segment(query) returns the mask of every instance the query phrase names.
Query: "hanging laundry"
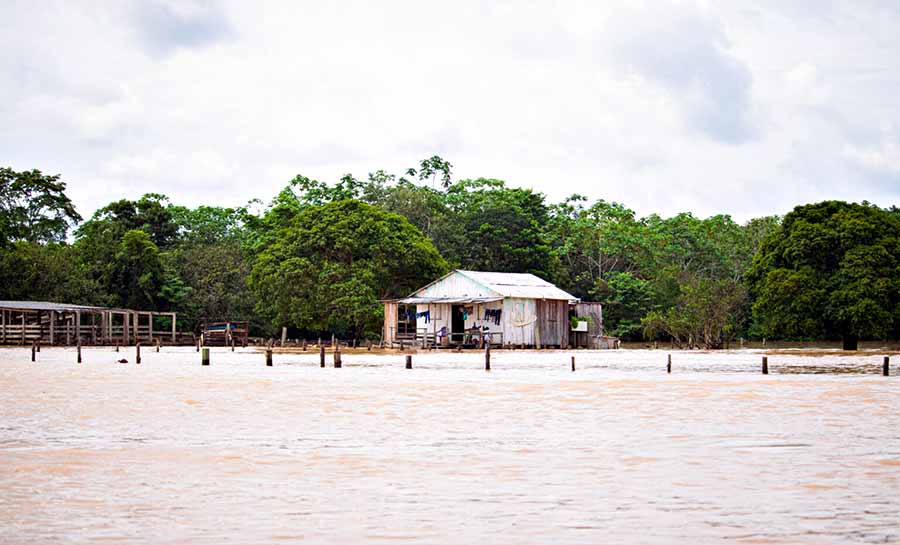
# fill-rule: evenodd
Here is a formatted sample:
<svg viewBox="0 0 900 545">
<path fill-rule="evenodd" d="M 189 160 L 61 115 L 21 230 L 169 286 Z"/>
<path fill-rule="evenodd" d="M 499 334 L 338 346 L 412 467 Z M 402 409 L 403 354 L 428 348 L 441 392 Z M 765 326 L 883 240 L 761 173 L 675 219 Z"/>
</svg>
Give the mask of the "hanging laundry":
<svg viewBox="0 0 900 545">
<path fill-rule="evenodd" d="M 485 309 L 484 320 L 487 321 L 492 321 L 496 325 L 500 325 L 500 322 L 502 313 L 502 309 Z"/>
<path fill-rule="evenodd" d="M 415 318 L 417 319 L 421 317 L 425 317 L 425 322 L 426 324 L 430 323 L 430 310 L 428 311 L 420 312 L 416 314 Z"/>
</svg>

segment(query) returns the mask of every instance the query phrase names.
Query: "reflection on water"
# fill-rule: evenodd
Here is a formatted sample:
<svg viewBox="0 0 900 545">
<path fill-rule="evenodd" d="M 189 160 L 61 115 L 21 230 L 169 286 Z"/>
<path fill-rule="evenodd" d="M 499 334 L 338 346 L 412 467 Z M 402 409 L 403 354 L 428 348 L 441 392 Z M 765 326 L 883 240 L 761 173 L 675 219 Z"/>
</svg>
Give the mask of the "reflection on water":
<svg viewBox="0 0 900 545">
<path fill-rule="evenodd" d="M 84 349 L 84 365 L 76 365 L 72 351 L 45 348 L 34 365 L 27 350 L 0 349 L 0 543 L 292 543 L 412 542 L 417 543 L 722 543 L 900 543 L 896 498 L 900 488 L 900 377 L 880 377 L 881 356 L 769 355 L 770 376 L 759 374 L 761 352 L 673 353 L 673 374 L 665 374 L 666 351 L 575 352 L 578 371 L 572 374 L 565 352 L 493 352 L 491 373 L 483 372 L 480 354 L 415 354 L 413 371 L 403 370 L 403 355 L 344 354 L 344 369 L 318 368 L 318 354 L 276 354 L 274 368 L 265 367 L 263 354 L 213 349 L 212 366 L 204 368 L 193 350 L 144 351 L 142 366 L 114 364 L 119 355 L 110 350 Z"/>
</svg>

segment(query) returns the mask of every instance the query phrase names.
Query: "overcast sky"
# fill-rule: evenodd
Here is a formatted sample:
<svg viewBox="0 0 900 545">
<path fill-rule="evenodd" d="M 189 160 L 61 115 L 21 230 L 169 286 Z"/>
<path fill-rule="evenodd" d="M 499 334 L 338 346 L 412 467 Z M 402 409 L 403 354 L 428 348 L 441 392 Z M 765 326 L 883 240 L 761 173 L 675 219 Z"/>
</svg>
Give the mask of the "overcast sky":
<svg viewBox="0 0 900 545">
<path fill-rule="evenodd" d="M 254 197 L 267 201 L 297 173 L 332 183 L 348 171 L 360 178 L 377 169 L 399 172 L 436 153 L 454 164 L 454 178 L 493 177 L 561 199 L 573 193 L 623 202 L 640 214 L 691 211 L 701 216 L 727 212 L 738 220 L 790 210 L 794 205 L 831 198 L 900 205 L 900 2 L 806 0 L 729 2 L 274 2 L 56 2 L 4 0 L 0 12 L 0 165 L 61 174 L 83 216 L 113 200 L 161 191 L 178 204 L 239 205 Z"/>
</svg>

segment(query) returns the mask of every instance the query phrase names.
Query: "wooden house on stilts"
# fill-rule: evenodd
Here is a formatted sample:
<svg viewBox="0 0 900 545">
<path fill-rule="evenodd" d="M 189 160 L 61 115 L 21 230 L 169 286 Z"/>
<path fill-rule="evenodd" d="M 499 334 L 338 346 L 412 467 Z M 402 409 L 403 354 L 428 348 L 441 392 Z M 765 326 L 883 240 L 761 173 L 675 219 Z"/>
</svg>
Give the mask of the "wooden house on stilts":
<svg viewBox="0 0 900 545">
<path fill-rule="evenodd" d="M 495 346 L 566 347 L 573 345 L 576 337 L 570 334 L 570 317 L 577 313 L 578 299 L 554 285 L 531 274 L 455 270 L 404 298 L 385 301 L 384 326 L 384 340 L 390 347 L 404 341 L 408 344 L 419 343 L 424 346 L 483 346 L 484 342 Z M 596 327 L 602 328 L 602 315 L 597 315 Z M 599 313 L 600 304 L 588 303 L 594 309 Z M 590 346 L 590 338 L 585 336 L 586 346 Z"/>
</svg>

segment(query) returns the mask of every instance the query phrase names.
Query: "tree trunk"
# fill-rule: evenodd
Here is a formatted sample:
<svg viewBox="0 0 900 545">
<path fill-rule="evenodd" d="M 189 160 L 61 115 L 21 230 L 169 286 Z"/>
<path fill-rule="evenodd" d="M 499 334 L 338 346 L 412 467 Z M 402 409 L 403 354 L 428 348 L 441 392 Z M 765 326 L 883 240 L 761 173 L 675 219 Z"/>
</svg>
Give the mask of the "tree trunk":
<svg viewBox="0 0 900 545">
<path fill-rule="evenodd" d="M 858 337 L 854 334 L 847 334 L 842 337 L 842 350 L 849 351 L 854 351 L 858 350 Z"/>
</svg>

